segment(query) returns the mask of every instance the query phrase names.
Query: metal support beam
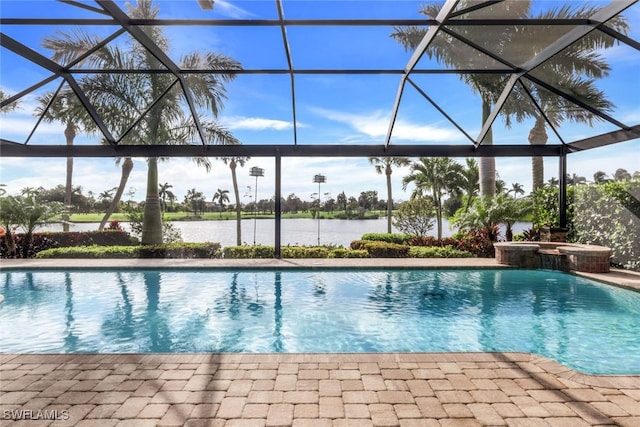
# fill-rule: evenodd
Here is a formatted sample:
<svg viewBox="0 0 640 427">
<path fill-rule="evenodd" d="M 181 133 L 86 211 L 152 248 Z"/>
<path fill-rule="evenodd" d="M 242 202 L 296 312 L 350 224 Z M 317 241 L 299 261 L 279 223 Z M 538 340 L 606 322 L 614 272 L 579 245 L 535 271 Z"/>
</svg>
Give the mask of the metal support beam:
<svg viewBox="0 0 640 427">
<path fill-rule="evenodd" d="M 562 154 L 559 158 L 559 224 L 560 228 L 567 228 L 567 157 L 566 152 L 563 148 Z"/>
<path fill-rule="evenodd" d="M 102 119 L 93 106 L 89 101 L 73 76 L 69 73 L 67 69 L 5 34 L 0 32 L 0 45 L 45 69 L 66 80 L 69 85 L 76 95 L 83 106 L 94 121 L 99 129 L 110 144 L 115 144 L 115 140 L 106 126 Z"/>
<path fill-rule="evenodd" d="M 275 249 L 274 254 L 276 259 L 281 259 L 281 221 L 282 217 L 281 210 L 281 200 L 282 196 L 281 189 L 281 163 L 282 158 L 278 152 L 276 152 L 275 161 L 275 220 L 275 230 L 274 243 Z"/>
<path fill-rule="evenodd" d="M 459 0 L 448 0 L 440 10 L 436 19 L 436 24 L 429 27 L 425 35 L 413 53 L 406 66 L 400 82 L 393 108 L 390 122 L 385 140 L 385 147 L 388 148 L 391 141 L 391 137 L 397 116 L 402 96 L 406 81 L 409 75 L 413 70 L 434 38 L 449 16 L 454 12 Z"/>
<path fill-rule="evenodd" d="M 285 157 L 383 157 L 388 156 L 397 157 L 523 157 L 540 156 L 557 157 L 561 155 L 562 145 L 492 145 L 482 146 L 477 149 L 472 144 L 456 145 L 393 145 L 387 149 L 383 144 L 373 145 L 335 145 L 331 144 L 315 145 L 249 145 L 245 144 L 235 145 L 121 145 L 114 146 L 102 145 L 54 145 L 26 145 L 0 139 L 0 148 L 3 157 L 90 157 L 103 158 L 126 157 L 272 157 L 280 156 Z"/>
<path fill-rule="evenodd" d="M 107 12 L 136 40 L 156 58 L 160 63 L 166 67 L 178 78 L 191 114 L 203 145 L 207 143 L 204 130 L 200 121 L 198 112 L 197 112 L 191 91 L 186 82 L 181 72 L 180 68 L 141 28 L 130 23 L 130 18 L 118 7 L 116 3 L 110 0 L 96 0 L 97 3 Z"/>
<path fill-rule="evenodd" d="M 477 145 L 480 145 L 503 106 L 511 92 L 515 84 L 520 77 L 530 72 L 569 46 L 596 29 L 598 26 L 579 26 L 574 28 L 549 45 L 524 64 L 521 72 L 512 76 L 507 83 L 489 116 L 483 125 L 483 127 L 477 139 Z M 599 10 L 589 18 L 594 22 L 603 23 L 621 13 L 638 0 L 621 0 L 612 3 Z"/>
<path fill-rule="evenodd" d="M 279 18 L 281 31 L 288 67 L 290 77 L 291 93 L 292 114 L 293 122 L 293 133 L 294 145 L 297 145 L 297 121 L 295 87 L 295 76 L 293 63 L 285 25 L 284 22 L 284 14 L 281 0 L 276 0 L 276 4 Z"/>
<path fill-rule="evenodd" d="M 640 138 L 640 124 L 627 129 L 625 129 L 614 131 L 596 136 L 583 139 L 567 144 L 568 152 L 576 152 L 618 143 Z"/>
</svg>

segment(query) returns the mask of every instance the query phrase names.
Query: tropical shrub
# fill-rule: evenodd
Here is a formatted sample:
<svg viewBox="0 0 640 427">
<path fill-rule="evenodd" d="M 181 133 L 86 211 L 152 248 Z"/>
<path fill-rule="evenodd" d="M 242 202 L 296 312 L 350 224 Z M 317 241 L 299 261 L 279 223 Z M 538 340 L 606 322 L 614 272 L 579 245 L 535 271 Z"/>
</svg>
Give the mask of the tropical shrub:
<svg viewBox="0 0 640 427">
<path fill-rule="evenodd" d="M 114 231 L 125 231 L 118 220 L 112 220 L 105 229 L 105 230 Z"/>
<path fill-rule="evenodd" d="M 403 258 L 408 256 L 409 250 L 409 246 L 392 243 L 383 242 L 377 241 L 365 241 L 364 248 L 368 253 L 370 257 L 375 258 Z"/>
<path fill-rule="evenodd" d="M 432 236 L 415 236 L 409 239 L 409 246 L 435 246 L 440 247 L 449 246 L 458 247 L 461 243 L 459 239 L 454 238 L 450 237 L 446 238 L 438 239 Z"/>
<path fill-rule="evenodd" d="M 342 248 L 336 248 L 329 252 L 328 258 L 369 258 L 369 253 L 365 250 L 357 250 Z"/>
<path fill-rule="evenodd" d="M 36 258 L 145 258 L 211 258 L 220 248 L 220 243 L 172 243 L 168 244 L 140 246 L 102 246 L 98 245 L 84 246 L 76 246 L 53 248 L 44 250 L 36 254 Z"/>
<path fill-rule="evenodd" d="M 284 258 L 327 258 L 329 254 L 329 250 L 327 247 L 317 246 L 310 247 L 294 246 L 286 246 L 281 248 L 281 256 Z"/>
<path fill-rule="evenodd" d="M 265 258 L 273 258 L 275 255 L 275 250 L 273 246 L 259 245 L 255 245 L 251 246 L 227 246 L 222 249 L 222 257 L 225 258 L 242 259 Z"/>
<path fill-rule="evenodd" d="M 370 241 L 362 240 L 355 240 L 350 243 L 350 249 L 355 250 L 365 250 L 365 245 Z"/>
<path fill-rule="evenodd" d="M 451 246 L 445 246 L 441 247 L 435 246 L 414 246 L 409 249 L 409 256 L 413 258 L 463 258 L 474 257 L 470 252 L 459 250 Z"/>
<path fill-rule="evenodd" d="M 403 244 L 407 244 L 412 235 L 401 233 L 364 233 L 361 238 L 362 240 L 371 241 L 382 241 L 390 243 Z"/>
<path fill-rule="evenodd" d="M 37 228 L 46 223 L 65 210 L 62 203 L 58 202 L 47 202 L 42 199 L 40 194 L 36 191 L 32 191 L 20 196 L 9 196 L 0 198 L 0 223 L 7 232 L 5 236 L 5 245 L 9 256 L 20 256 L 25 259 L 31 256 L 33 252 L 32 245 L 33 233 Z M 19 252 L 12 235 L 16 226 L 24 232 L 21 242 L 21 246 Z"/>
<path fill-rule="evenodd" d="M 34 233 L 31 235 L 30 244 L 26 249 L 27 257 L 32 257 L 36 254 L 44 250 L 61 247 L 100 245 L 98 246 L 119 245 L 129 245 L 133 244 L 130 236 L 127 232 L 111 231 L 89 231 L 87 232 L 56 232 Z M 13 236 L 14 241 L 18 254 L 24 257 L 25 234 L 21 233 Z M 1 239 L 2 248 L 0 248 L 0 257 L 5 258 L 9 256 L 4 240 L 6 236 Z"/>
<path fill-rule="evenodd" d="M 461 230 L 466 232 L 474 230 L 485 229 L 493 241 L 498 241 L 498 234 L 493 232 L 499 224 L 504 224 L 505 228 L 505 237 L 507 241 L 512 241 L 512 227 L 514 223 L 525 218 L 530 212 L 532 208 L 532 202 L 529 197 L 517 199 L 504 193 L 500 193 L 492 197 L 487 195 L 477 199 L 467 211 L 459 210 L 456 214 L 453 220 L 453 224 Z"/>
<path fill-rule="evenodd" d="M 559 187 L 548 185 L 536 190 L 533 194 L 533 203 L 532 208 L 534 228 L 547 227 L 557 227 L 560 225 L 559 218 Z M 575 207 L 573 201 L 574 201 L 576 186 L 567 186 L 567 222 L 566 226 L 567 230 L 567 241 L 575 243 L 576 235 L 575 227 L 573 222 Z"/>
<path fill-rule="evenodd" d="M 478 257 L 487 258 L 491 258 L 495 257 L 495 250 L 493 243 L 498 233 L 498 228 L 494 226 L 491 230 L 486 228 L 478 230 L 472 230 L 461 236 L 458 243 L 457 249 L 469 252 Z"/>
<path fill-rule="evenodd" d="M 611 260 L 614 265 L 640 272 L 640 180 L 632 181 L 619 181 L 577 186 L 575 191 L 573 219 L 577 242 L 604 246 L 612 248 Z"/>
</svg>

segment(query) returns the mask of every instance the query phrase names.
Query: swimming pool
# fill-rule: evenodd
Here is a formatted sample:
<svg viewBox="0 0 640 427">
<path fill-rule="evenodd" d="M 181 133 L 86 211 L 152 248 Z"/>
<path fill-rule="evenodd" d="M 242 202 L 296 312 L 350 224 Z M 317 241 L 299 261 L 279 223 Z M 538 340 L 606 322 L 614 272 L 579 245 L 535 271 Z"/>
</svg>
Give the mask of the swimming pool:
<svg viewBox="0 0 640 427">
<path fill-rule="evenodd" d="M 0 292 L 6 298 L 0 306 L 0 353 L 80 353 L 307 352 L 422 352 L 519 351 L 541 354 L 582 372 L 597 374 L 640 374 L 640 293 L 605 285 L 573 275 L 553 271 L 504 269 L 500 270 L 300 270 L 273 271 L 169 270 L 152 271 L 138 270 L 5 271 Z"/>
</svg>

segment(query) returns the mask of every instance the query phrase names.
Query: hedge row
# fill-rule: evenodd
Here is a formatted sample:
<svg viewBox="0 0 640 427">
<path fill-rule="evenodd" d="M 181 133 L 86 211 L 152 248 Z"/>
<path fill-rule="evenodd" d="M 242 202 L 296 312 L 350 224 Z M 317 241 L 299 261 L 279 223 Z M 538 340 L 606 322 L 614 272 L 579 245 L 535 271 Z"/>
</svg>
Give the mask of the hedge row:
<svg viewBox="0 0 640 427">
<path fill-rule="evenodd" d="M 409 244 L 409 242 L 412 237 L 411 235 L 403 233 L 366 233 L 362 235 L 361 240 L 377 241 L 388 242 L 386 243 L 405 244 L 403 245 Z"/>
<path fill-rule="evenodd" d="M 308 247 L 300 246 L 285 246 L 281 248 L 281 258 L 288 258 L 365 258 L 369 256 L 367 251 L 357 251 L 341 248 L 333 248 L 322 246 L 312 246 Z M 256 245 L 254 246 L 236 246 L 224 247 L 220 253 L 223 258 L 243 259 L 262 258 L 273 258 L 275 255 L 275 250 L 273 246 Z"/>
<path fill-rule="evenodd" d="M 438 247 L 434 247 L 414 246 L 409 249 L 409 256 L 413 258 L 464 258 L 473 257 L 473 255 L 469 252 L 457 249 L 451 246 Z"/>
<path fill-rule="evenodd" d="M 79 246 L 90 246 L 94 245 L 103 246 L 126 246 L 134 244 L 131 239 L 129 233 L 122 231 L 87 231 L 83 232 L 55 232 L 33 233 L 31 237 L 31 241 L 27 253 L 27 257 L 33 257 L 38 253 L 45 250 L 56 248 Z M 24 256 L 24 233 L 18 233 L 14 237 L 18 256 Z M 0 257 L 4 258 L 8 257 L 6 247 L 5 236 L 0 239 Z"/>
<path fill-rule="evenodd" d="M 97 245 L 85 246 L 77 246 L 47 249 L 36 254 L 35 258 L 145 258 L 213 258 L 220 249 L 220 243 L 169 243 L 171 244 L 140 246 L 101 246 Z"/>
</svg>

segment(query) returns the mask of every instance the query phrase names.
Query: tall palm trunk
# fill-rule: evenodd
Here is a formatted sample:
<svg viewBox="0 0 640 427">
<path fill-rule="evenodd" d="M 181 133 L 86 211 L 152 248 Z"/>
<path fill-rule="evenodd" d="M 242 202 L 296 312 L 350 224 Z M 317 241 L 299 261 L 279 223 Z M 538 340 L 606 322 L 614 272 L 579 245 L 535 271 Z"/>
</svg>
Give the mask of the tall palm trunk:
<svg viewBox="0 0 640 427">
<path fill-rule="evenodd" d="M 239 198 L 239 193 L 237 181 L 236 170 L 236 161 L 232 159 L 229 163 L 232 175 L 232 180 L 234 193 L 236 201 L 236 234 L 237 236 L 236 243 L 239 247 L 242 243 L 241 234 L 241 210 Z"/>
<path fill-rule="evenodd" d="M 433 198 L 436 205 L 436 212 L 437 232 L 437 236 L 438 240 L 442 239 L 442 206 L 440 192 L 434 185 L 433 192 Z"/>
<path fill-rule="evenodd" d="M 387 164 L 385 169 L 387 189 L 387 193 L 388 197 L 387 200 L 387 223 L 388 233 L 392 233 L 392 209 L 393 205 L 392 198 L 392 193 L 391 176 L 392 172 L 391 165 Z"/>
<path fill-rule="evenodd" d="M 143 226 L 141 243 L 144 245 L 150 245 L 161 244 L 163 240 L 162 231 L 162 218 L 160 206 L 160 201 L 158 189 L 158 158 L 148 158 L 147 190 L 143 215 Z"/>
<path fill-rule="evenodd" d="M 491 157 L 480 157 L 479 161 L 480 191 L 481 196 L 489 195 L 490 196 L 494 196 L 496 192 L 495 167 L 495 158 Z M 489 116 L 491 111 L 491 103 L 483 99 L 482 108 L 482 123 L 484 124 Z M 493 145 L 493 138 L 492 131 L 490 128 L 481 144 L 486 145 Z"/>
<path fill-rule="evenodd" d="M 117 190 L 110 205 L 107 210 L 99 226 L 99 230 L 103 230 L 106 224 L 110 217 L 116 209 L 120 201 L 125 188 L 129 177 L 134 165 L 133 161 L 130 157 L 126 157 L 123 162 L 122 166 L 122 170 L 120 182 Z"/>
<path fill-rule="evenodd" d="M 72 186 L 73 164 L 73 157 L 67 157 L 66 164 L 66 173 L 65 194 L 64 198 L 65 212 L 62 217 L 63 221 L 63 232 L 69 232 L 69 210 L 72 205 Z M 71 121 L 68 121 L 64 133 L 67 146 L 72 146 L 76 135 L 76 129 L 74 125 Z"/>
<path fill-rule="evenodd" d="M 542 116 L 538 116 L 533 127 L 529 133 L 528 140 L 531 145 L 545 145 L 548 139 L 548 136 L 546 132 L 545 120 Z M 534 191 L 544 186 L 544 163 L 542 157 L 536 156 L 538 157 L 532 157 L 532 190 Z"/>
</svg>

